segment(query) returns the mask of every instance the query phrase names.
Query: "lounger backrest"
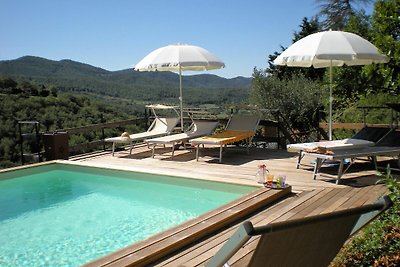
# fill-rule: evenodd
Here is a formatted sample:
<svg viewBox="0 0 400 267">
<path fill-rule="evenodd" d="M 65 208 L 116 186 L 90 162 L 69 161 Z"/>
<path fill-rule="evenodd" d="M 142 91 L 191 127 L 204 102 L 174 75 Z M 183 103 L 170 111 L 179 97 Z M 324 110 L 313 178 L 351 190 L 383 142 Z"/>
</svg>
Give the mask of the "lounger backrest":
<svg viewBox="0 0 400 267">
<path fill-rule="evenodd" d="M 392 130 L 390 129 L 392 128 L 384 127 L 369 127 L 367 126 L 361 129 L 361 130 L 351 137 L 351 139 L 360 139 L 374 142 L 375 143 L 376 143 L 383 137 Z"/>
<path fill-rule="evenodd" d="M 391 200 L 386 196 L 374 204 L 349 209 L 330 213 L 293 220 L 275 223 L 259 227 L 254 227 L 249 221 L 242 224 L 234 235 L 229 239 L 215 256 L 210 260 L 206 266 L 221 266 L 226 262 L 253 236 L 262 235 L 248 265 L 249 266 L 328 266 L 349 237 L 360 229 L 382 212 L 389 208 L 392 204 Z"/>
<path fill-rule="evenodd" d="M 173 118 L 162 118 L 156 117 L 152 125 L 150 127 L 148 131 L 154 133 L 169 133 L 173 131 L 179 121 L 179 118 L 171 117 Z"/>
<path fill-rule="evenodd" d="M 397 130 L 393 130 L 376 143 L 376 146 L 383 146 L 396 147 L 400 147 L 400 130 L 396 129 Z"/>
<path fill-rule="evenodd" d="M 260 120 L 259 116 L 243 116 L 235 115 L 230 118 L 226 127 L 226 130 L 246 131 L 256 131 L 258 125 Z"/>
<path fill-rule="evenodd" d="M 191 135 L 195 134 L 196 135 L 200 136 L 204 135 L 208 135 L 212 134 L 215 129 L 218 125 L 219 122 L 217 121 L 207 121 L 195 120 L 193 123 L 191 130 L 191 131 L 187 132 Z"/>
</svg>

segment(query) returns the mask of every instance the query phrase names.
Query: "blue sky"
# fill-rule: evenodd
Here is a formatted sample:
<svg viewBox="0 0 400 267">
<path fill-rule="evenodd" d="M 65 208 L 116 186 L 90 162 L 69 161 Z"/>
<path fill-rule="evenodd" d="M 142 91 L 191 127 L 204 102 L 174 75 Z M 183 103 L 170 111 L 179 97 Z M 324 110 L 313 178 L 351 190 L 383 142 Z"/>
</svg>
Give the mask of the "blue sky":
<svg viewBox="0 0 400 267">
<path fill-rule="evenodd" d="M 0 0 L 1 13 L 0 20 L 0 60 L 7 60 L 29 55 L 42 57 L 54 60 L 69 59 L 85 63 L 108 70 L 120 70 L 132 67 L 154 49 L 173 43 L 186 43 L 203 47 L 216 55 L 225 62 L 227 68 L 208 72 L 227 78 L 239 76 L 251 77 L 254 67 L 266 68 L 268 55 L 280 50 L 280 45 L 290 46 L 294 31 L 298 31 L 303 17 L 311 17 L 317 13 L 317 6 L 314 0 L 282 0 L 278 1 L 260 0 L 153 0 L 149 1 L 123 0 L 116 1 L 96 0 Z"/>
</svg>

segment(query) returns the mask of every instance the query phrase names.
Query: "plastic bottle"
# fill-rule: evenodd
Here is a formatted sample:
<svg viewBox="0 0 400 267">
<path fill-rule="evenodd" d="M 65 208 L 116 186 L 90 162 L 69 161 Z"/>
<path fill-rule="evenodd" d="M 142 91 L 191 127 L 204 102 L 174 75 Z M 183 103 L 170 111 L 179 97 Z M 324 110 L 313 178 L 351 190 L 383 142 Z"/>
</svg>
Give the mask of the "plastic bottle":
<svg viewBox="0 0 400 267">
<path fill-rule="evenodd" d="M 266 166 L 264 164 L 263 165 L 259 165 L 258 168 L 256 175 L 256 179 L 257 183 L 262 184 L 266 183 L 265 182 L 266 168 Z"/>
</svg>

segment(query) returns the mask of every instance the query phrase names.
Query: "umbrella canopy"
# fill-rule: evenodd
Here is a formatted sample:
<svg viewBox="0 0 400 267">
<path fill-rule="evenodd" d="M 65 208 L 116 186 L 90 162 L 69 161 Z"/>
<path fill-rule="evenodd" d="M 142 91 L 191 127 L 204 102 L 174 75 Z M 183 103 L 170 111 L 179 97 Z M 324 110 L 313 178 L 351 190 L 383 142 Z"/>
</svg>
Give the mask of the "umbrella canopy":
<svg viewBox="0 0 400 267">
<path fill-rule="evenodd" d="M 388 57 L 379 53 L 378 49 L 368 41 L 353 33 L 338 31 L 325 31 L 309 35 L 301 39 L 293 44 L 274 60 L 275 65 L 283 65 L 295 67 L 312 67 L 316 68 L 329 67 L 330 69 L 329 113 L 329 139 L 332 140 L 332 66 L 341 66 L 346 65 L 350 66 L 357 65 L 365 65 L 375 63 L 385 63 L 389 61 Z"/>
<path fill-rule="evenodd" d="M 180 90 L 180 95 L 181 125 L 183 130 L 183 108 L 182 85 L 182 71 L 203 71 L 224 68 L 225 64 L 217 57 L 205 49 L 197 46 L 184 44 L 175 44 L 159 48 L 155 50 L 142 59 L 140 62 L 135 65 L 135 70 L 142 71 L 174 71 L 179 72 Z"/>
</svg>

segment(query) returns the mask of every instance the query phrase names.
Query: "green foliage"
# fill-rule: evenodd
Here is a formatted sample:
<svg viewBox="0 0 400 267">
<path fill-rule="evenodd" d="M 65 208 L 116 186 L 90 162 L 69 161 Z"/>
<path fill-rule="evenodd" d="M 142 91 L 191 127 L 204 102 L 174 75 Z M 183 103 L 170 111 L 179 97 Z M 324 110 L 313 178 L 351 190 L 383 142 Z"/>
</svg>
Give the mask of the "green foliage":
<svg viewBox="0 0 400 267">
<path fill-rule="evenodd" d="M 400 96 L 395 97 L 388 94 L 380 93 L 378 94 L 369 94 L 366 96 L 362 96 L 352 107 L 348 107 L 343 113 L 341 117 L 341 122 L 363 122 L 364 118 L 363 109 L 357 108 L 358 107 L 372 107 L 370 109 L 366 110 L 365 123 L 383 123 L 388 124 L 392 123 L 391 113 L 392 113 L 391 109 L 385 108 L 387 103 L 396 103 L 400 102 Z M 382 108 L 372 108 L 373 107 L 384 107 Z"/>
<path fill-rule="evenodd" d="M 321 85 L 308 79 L 303 76 L 294 76 L 288 80 L 281 80 L 274 76 L 268 76 L 260 70 L 254 70 L 253 77 L 252 90 L 250 99 L 251 103 L 260 108 L 264 108 L 279 109 L 282 115 L 289 124 L 292 129 L 296 129 L 302 132 L 308 131 L 316 126 L 318 113 L 318 110 L 322 107 L 321 100 Z"/>
<path fill-rule="evenodd" d="M 323 19 L 321 22 L 324 30 L 330 30 L 328 29 L 337 30 L 343 30 L 346 26 L 351 17 L 357 12 L 355 6 L 367 4 L 372 2 L 372 0 L 316 0 L 317 4 L 318 2 L 319 13 Z"/>
<path fill-rule="evenodd" d="M 387 175 L 382 180 L 387 186 L 390 193 L 389 195 L 394 204 L 388 211 L 370 224 L 358 235 L 354 237 L 351 241 L 344 246 L 341 251 L 332 263 L 332 266 L 400 266 L 400 183 L 391 176 L 389 165 L 388 167 Z"/>
<path fill-rule="evenodd" d="M 127 102 L 123 102 L 112 100 L 105 102 L 98 99 L 83 96 L 68 94 L 64 94 L 58 95 L 56 89 L 48 89 L 43 86 L 38 86 L 29 82 L 17 83 L 10 82 L 12 79 L 7 78 L 5 79 L 0 79 L 0 117 L 0 166 L 7 167 L 12 166 L 20 160 L 19 135 L 17 122 L 21 120 L 28 121 L 39 121 L 41 125 L 40 132 L 52 132 L 58 129 L 83 126 L 93 124 L 118 120 L 127 119 L 141 116 L 138 112 L 140 106 Z M 100 133 L 93 133 L 80 137 L 71 137 L 71 145 L 84 141 L 97 139 L 101 139 Z M 25 145 L 27 149 L 32 149 L 35 140 L 28 141 Z M 19 89 L 20 94 L 16 94 L 11 89 Z M 33 131 L 29 128 L 24 130 Z M 50 92 L 45 94 L 39 92 Z"/>
<path fill-rule="evenodd" d="M 370 80 L 363 71 L 363 66 L 343 66 L 341 67 L 334 68 L 333 75 L 334 84 L 333 93 L 335 96 L 333 103 L 334 110 L 339 111 L 345 109 L 350 105 L 358 100 L 362 96 L 370 92 L 374 85 L 370 83 Z M 354 33 L 364 38 L 369 39 L 370 29 L 370 19 L 363 10 L 351 16 L 345 28 L 346 31 Z"/>
<path fill-rule="evenodd" d="M 399 17 L 400 3 L 398 0 L 378 0 L 375 4 L 375 8 L 372 20 L 372 31 L 373 43 L 380 49 L 382 53 L 387 55 L 391 60 L 387 63 L 368 66 L 365 70 L 366 73 L 371 80 L 374 86 L 374 92 L 380 92 L 384 91 L 392 94 L 393 95 L 400 95 L 400 60 L 399 62 L 400 54 L 400 15 Z"/>
</svg>

